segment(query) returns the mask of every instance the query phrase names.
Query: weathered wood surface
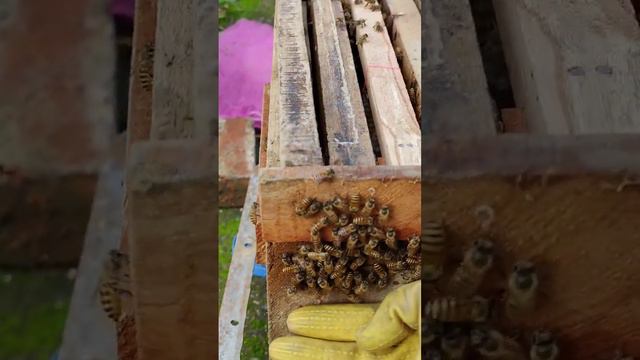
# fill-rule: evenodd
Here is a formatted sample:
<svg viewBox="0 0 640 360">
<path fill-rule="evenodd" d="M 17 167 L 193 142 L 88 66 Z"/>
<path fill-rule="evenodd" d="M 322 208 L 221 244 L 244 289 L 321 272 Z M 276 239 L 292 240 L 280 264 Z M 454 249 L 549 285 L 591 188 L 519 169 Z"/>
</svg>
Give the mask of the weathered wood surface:
<svg viewBox="0 0 640 360">
<path fill-rule="evenodd" d="M 427 1 L 422 12 L 422 26 L 425 33 L 421 56 L 425 61 L 425 71 L 422 88 L 425 114 L 423 131 L 446 136 L 459 135 L 490 135 L 496 133 L 495 118 L 489 94 L 474 23 L 468 0 L 453 0 L 449 1 Z"/>
<path fill-rule="evenodd" d="M 261 169 L 259 195 L 262 229 L 262 235 L 267 242 L 282 242 L 305 241 L 309 239 L 309 230 L 315 219 L 300 217 L 295 214 L 294 206 L 303 198 L 309 196 L 325 201 L 339 194 L 344 197 L 348 194 L 358 193 L 364 197 L 373 191 L 377 202 L 381 204 L 389 204 L 391 209 L 391 217 L 400 239 L 420 232 L 420 204 L 417 200 L 420 196 L 420 167 L 414 166 L 401 167 L 395 166 L 374 166 L 370 167 L 331 167 L 335 172 L 335 179 L 330 182 L 325 181 L 318 184 L 313 178 L 330 167 L 304 167 L 272 169 Z M 326 237 L 330 239 L 330 234 L 323 232 Z"/>
<path fill-rule="evenodd" d="M 639 133 L 640 128 L 640 28 L 634 16 L 634 10 L 629 0 L 615 1 L 600 1 L 592 0 L 576 2 L 553 0 L 536 1 L 516 0 L 493 0 L 517 106 L 523 108 L 531 132 L 555 134 L 612 133 Z"/>
<path fill-rule="evenodd" d="M 195 10 L 192 15 L 195 25 L 193 42 L 194 72 L 193 87 L 194 105 L 194 117 L 196 138 L 213 139 L 215 132 L 215 123 L 218 117 L 217 91 L 218 85 L 218 46 L 217 7 L 214 2 L 207 0 L 193 0 Z"/>
<path fill-rule="evenodd" d="M 196 135 L 194 117 L 194 86 L 196 82 L 194 78 L 194 47 L 195 23 L 194 18 L 197 11 L 193 0 L 179 2 L 171 0 L 157 0 L 157 22 L 155 42 L 153 92 L 153 106 L 151 130 L 151 137 L 157 139 L 188 138 Z"/>
<path fill-rule="evenodd" d="M 421 133 L 395 53 L 393 45 L 386 31 L 378 32 L 373 28 L 376 23 L 384 24 L 381 11 L 371 11 L 364 3 L 355 4 L 355 0 L 349 0 L 350 9 L 354 20 L 365 20 L 366 25 L 356 27 L 356 42 L 366 34 L 366 39 L 358 47 L 367 89 L 368 98 L 370 103 L 376 129 L 377 136 L 381 151 L 387 165 L 419 165 L 421 160 L 420 155 Z"/>
<path fill-rule="evenodd" d="M 263 98 L 262 113 L 260 135 L 260 139 L 258 159 L 258 164 L 260 168 L 267 167 L 267 145 L 269 130 L 270 97 L 270 84 L 265 84 L 263 92 Z"/>
<path fill-rule="evenodd" d="M 218 203 L 220 207 L 241 207 L 245 198 L 249 179 L 254 172 L 255 168 L 255 135 L 252 119 L 220 119 L 219 126 L 218 188 Z"/>
<path fill-rule="evenodd" d="M 218 340 L 219 348 L 219 359 L 239 359 L 243 340 L 244 326 L 254 264 L 256 257 L 256 235 L 254 226 L 249 218 L 249 213 L 253 203 L 257 200 L 258 181 L 256 176 L 251 178 L 244 205 L 241 219 L 227 279 L 220 309 Z"/>
<path fill-rule="evenodd" d="M 109 250 L 118 248 L 119 243 L 122 232 L 122 218 L 121 213 L 124 190 L 122 186 L 123 174 L 123 165 L 122 159 L 105 164 L 99 177 L 90 218 L 86 233 L 83 251 L 77 271 L 78 275 L 75 280 L 74 287 L 59 354 L 60 359 L 80 359 L 117 360 L 116 335 L 116 329 L 113 322 L 106 315 L 100 305 L 98 294 L 99 279 L 103 269 L 103 261 L 107 258 Z"/>
<path fill-rule="evenodd" d="M 310 5 L 313 24 L 313 31 L 315 47 L 314 55 L 318 64 L 319 81 L 321 104 L 320 104 L 327 140 L 329 160 L 330 165 L 351 165 L 372 166 L 376 164 L 361 96 L 359 89 L 355 67 L 348 37 L 347 28 L 342 11 L 337 12 L 336 8 L 341 7 L 340 2 L 329 0 L 313 0 Z"/>
<path fill-rule="evenodd" d="M 280 85 L 278 59 L 278 37 L 274 35 L 274 41 L 272 61 L 272 76 L 269 88 L 269 117 L 268 121 L 269 125 L 266 131 L 268 135 L 266 145 L 267 149 L 266 154 L 266 167 L 280 167 L 280 161 L 279 149 L 280 139 L 280 113 L 279 109 Z M 274 32 L 278 30 L 279 16 L 277 11 L 274 15 Z"/>
<path fill-rule="evenodd" d="M 421 41 L 422 34 L 421 29 L 421 17 L 420 12 L 414 0 L 385 0 L 382 3 L 385 8 L 385 13 L 388 14 L 387 22 L 391 29 L 392 38 L 400 63 L 405 81 L 410 91 L 410 95 L 418 120 L 420 120 L 421 114 Z"/>
<path fill-rule="evenodd" d="M 277 62 L 273 65 L 278 67 L 279 94 L 277 98 L 278 102 L 278 121 L 271 121 L 271 125 L 279 123 L 279 158 L 281 165 L 288 166 L 319 165 L 323 164 L 316 119 L 312 89 L 310 60 L 307 51 L 302 13 L 302 2 L 293 0 L 276 0 L 276 11 L 277 25 L 274 33 L 277 58 Z"/>
<path fill-rule="evenodd" d="M 194 140 L 166 140 L 134 144 L 128 160 L 127 175 L 129 205 L 127 210 L 130 252 L 137 334 L 138 359 L 170 358 L 175 359 L 197 359 L 214 358 L 216 351 L 217 319 L 215 304 L 217 297 L 216 285 L 217 267 L 214 261 L 217 257 L 217 230 L 215 172 L 216 151 L 208 141 L 198 142 Z"/>
</svg>

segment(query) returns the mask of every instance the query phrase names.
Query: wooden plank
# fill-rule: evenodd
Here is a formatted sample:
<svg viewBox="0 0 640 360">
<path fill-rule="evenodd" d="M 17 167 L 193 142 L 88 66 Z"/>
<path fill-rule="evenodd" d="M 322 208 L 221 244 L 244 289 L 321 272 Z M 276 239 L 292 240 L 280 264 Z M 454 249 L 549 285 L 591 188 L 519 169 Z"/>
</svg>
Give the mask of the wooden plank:
<svg viewBox="0 0 640 360">
<path fill-rule="evenodd" d="M 367 40 L 359 46 L 359 51 L 369 99 L 382 155 L 387 165 L 419 165 L 421 160 L 420 144 L 421 144 L 420 130 L 394 50 L 393 46 L 387 32 L 377 32 L 373 28 L 376 23 L 384 24 L 381 11 L 372 11 L 365 7 L 365 3 L 355 4 L 355 0 L 349 0 L 353 20 L 365 20 L 366 25 L 356 27 L 356 40 L 367 34 Z"/>
<path fill-rule="evenodd" d="M 259 167 L 262 168 L 266 167 L 267 163 L 267 145 L 269 129 L 270 95 L 270 84 L 265 84 L 263 92 L 263 103 L 262 107 L 261 128 L 260 132 L 259 157 Z"/>
<path fill-rule="evenodd" d="M 391 28 L 392 40 L 399 57 L 400 63 L 405 81 L 410 91 L 410 95 L 417 116 L 420 121 L 421 113 L 421 38 L 422 34 L 421 29 L 421 16 L 414 0 L 386 0 L 382 2 L 387 16 L 388 22 Z"/>
<path fill-rule="evenodd" d="M 117 360 L 116 337 L 116 331 L 113 322 L 108 319 L 100 305 L 98 294 L 99 278 L 103 269 L 103 263 L 108 255 L 108 251 L 117 247 L 122 233 L 122 223 L 121 208 L 124 191 L 122 187 L 123 173 L 122 159 L 106 163 L 100 175 L 97 186 L 90 219 L 87 228 L 84 245 L 78 268 L 78 275 L 75 280 L 74 288 L 59 355 L 60 359 L 80 359 Z M 124 141 L 121 146 L 124 150 Z"/>
<path fill-rule="evenodd" d="M 356 73 L 343 14 L 334 10 L 341 6 L 340 2 L 329 0 L 312 1 L 312 18 L 316 48 L 314 54 L 318 64 L 319 81 L 321 102 L 321 110 L 326 131 L 329 159 L 329 165 L 354 165 L 371 166 L 375 165 L 375 160 Z M 337 19 L 342 19 L 342 23 L 337 25 Z"/>
<path fill-rule="evenodd" d="M 518 133 L 520 132 L 524 133 L 528 132 L 526 123 L 522 109 L 518 108 L 505 108 L 501 110 L 501 118 L 504 125 L 504 132 L 511 133 Z"/>
<path fill-rule="evenodd" d="M 395 226 L 399 238 L 405 238 L 420 231 L 420 203 L 414 199 L 420 198 L 420 167 L 416 166 L 399 167 L 395 166 L 346 167 L 331 167 L 335 172 L 334 181 L 318 183 L 312 179 L 320 173 L 326 171 L 329 167 L 303 167 L 260 170 L 260 191 L 259 196 L 263 239 L 269 242 L 289 242 L 298 241 L 309 237 L 309 228 L 314 224 L 314 219 L 296 216 L 294 206 L 304 197 L 311 196 L 323 201 L 338 194 L 344 196 L 358 192 L 362 196 L 366 196 L 373 190 L 378 203 L 390 205 Z M 329 233 L 322 232 L 326 238 L 331 238 Z"/>
<path fill-rule="evenodd" d="M 193 15 L 195 25 L 193 42 L 194 72 L 193 84 L 195 133 L 197 137 L 212 139 L 215 133 L 215 123 L 218 116 L 217 97 L 218 56 L 217 51 L 218 47 L 217 8 L 214 2 L 206 0 L 196 0 L 193 5 L 196 10 Z"/>
<path fill-rule="evenodd" d="M 175 359 L 209 359 L 214 357 L 216 352 L 217 319 L 215 303 L 217 298 L 216 284 L 217 268 L 215 261 L 217 257 L 216 221 L 217 213 L 214 163 L 216 151 L 208 140 L 201 142 L 194 140 L 166 140 L 133 144 L 127 169 L 128 193 L 129 202 L 128 209 L 131 266 L 137 334 L 138 359 L 170 358 Z"/>
<path fill-rule="evenodd" d="M 294 0 L 277 0 L 276 5 L 277 26 L 275 31 L 279 88 L 278 102 L 279 112 L 279 154 L 281 165 L 288 166 L 319 165 L 323 164 L 315 113 L 311 79 L 310 60 L 307 53 L 302 15 L 302 2 Z"/>
<path fill-rule="evenodd" d="M 583 1 L 573 4 L 555 0 L 548 0 L 533 2 L 525 1 L 493 0 L 517 106 L 523 109 L 531 132 L 555 134 L 614 133 L 640 132 L 640 28 L 634 16 L 634 10 L 629 0 L 603 2 L 594 0 Z"/>
<path fill-rule="evenodd" d="M 245 198 L 249 179 L 254 172 L 255 166 L 255 135 L 252 119 L 220 119 L 219 124 L 218 169 L 219 173 L 218 178 L 218 205 L 221 207 L 241 207 Z"/>
<path fill-rule="evenodd" d="M 274 35 L 274 43 L 272 61 L 272 75 L 269 92 L 270 96 L 269 101 L 269 119 L 268 123 L 271 125 L 267 128 L 267 163 L 267 167 L 279 167 L 280 165 L 279 147 L 280 141 L 280 112 L 279 107 L 280 87 L 278 57 L 278 37 Z M 274 15 L 274 29 L 278 29 L 278 14 L 277 11 Z"/>
<path fill-rule="evenodd" d="M 496 133 L 495 118 L 489 94 L 470 6 L 468 0 L 454 0 L 446 2 L 436 1 L 428 1 L 422 13 L 422 24 L 425 34 L 423 48 L 423 57 L 426 61 L 424 83 L 422 89 L 424 99 L 426 132 L 444 135 L 490 135 Z"/>
<path fill-rule="evenodd" d="M 196 9 L 192 0 L 181 2 L 169 0 L 157 0 L 157 23 L 163 25 L 156 28 L 156 46 L 154 64 L 153 99 L 153 106 L 151 130 L 151 137 L 155 139 L 188 138 L 195 136 L 194 111 L 194 36 L 195 32 L 194 17 Z"/>
<path fill-rule="evenodd" d="M 219 359 L 239 359 L 243 342 L 243 336 L 246 313 L 256 252 L 256 235 L 254 226 L 249 218 L 249 213 L 253 203 L 257 200 L 258 181 L 256 176 L 251 178 L 244 205 L 236 241 L 236 246 L 233 253 L 221 306 L 220 307 L 219 330 Z"/>
</svg>

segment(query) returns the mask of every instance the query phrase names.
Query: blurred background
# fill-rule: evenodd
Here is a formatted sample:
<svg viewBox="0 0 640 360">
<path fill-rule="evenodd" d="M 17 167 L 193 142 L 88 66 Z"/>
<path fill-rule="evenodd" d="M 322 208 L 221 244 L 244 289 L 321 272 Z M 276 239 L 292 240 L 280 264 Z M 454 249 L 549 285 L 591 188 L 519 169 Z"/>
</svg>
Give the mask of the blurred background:
<svg viewBox="0 0 640 360">
<path fill-rule="evenodd" d="M 63 341 L 86 341 L 74 333 L 64 334 L 70 308 L 88 304 L 71 305 L 73 292 L 95 292 L 98 284 L 88 283 L 77 284 L 79 264 L 96 268 L 98 261 L 89 248 L 98 243 L 104 249 L 117 246 L 121 225 L 118 212 L 122 209 L 121 168 L 117 164 L 122 159 L 126 125 L 134 0 L 70 0 L 60 1 L 38 0 L 2 0 L 0 4 L 0 158 L 0 360 L 56 359 Z M 262 359 L 266 357 L 266 315 L 264 278 L 255 277 L 247 317 L 243 359 Z M 267 25 L 273 23 L 273 0 L 224 0 L 219 2 L 219 30 L 224 31 L 243 19 Z M 232 240 L 239 226 L 240 208 L 220 209 L 220 289 L 224 288 L 232 247 Z M 94 314 L 105 327 L 112 326 L 104 314 Z M 247 118 L 253 118 L 255 135 L 259 134 L 259 121 L 252 112 Z M 112 339 L 104 339 L 104 347 L 113 346 Z M 250 67 L 241 72 L 252 72 Z"/>
</svg>

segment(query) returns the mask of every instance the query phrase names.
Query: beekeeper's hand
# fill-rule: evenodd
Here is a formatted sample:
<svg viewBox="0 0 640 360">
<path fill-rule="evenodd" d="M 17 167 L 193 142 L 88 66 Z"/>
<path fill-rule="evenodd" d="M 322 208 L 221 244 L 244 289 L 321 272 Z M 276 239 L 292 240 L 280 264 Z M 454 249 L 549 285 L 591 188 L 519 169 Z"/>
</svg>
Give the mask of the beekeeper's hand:
<svg viewBox="0 0 640 360">
<path fill-rule="evenodd" d="M 323 359 L 330 360 L 364 360 L 368 359 L 407 360 L 420 359 L 420 307 L 421 287 L 420 280 L 397 288 L 388 294 L 380 304 L 345 304 L 306 306 L 292 312 L 288 317 L 287 325 L 290 332 L 300 336 L 288 336 L 275 339 L 269 346 L 269 356 L 274 360 Z"/>
</svg>

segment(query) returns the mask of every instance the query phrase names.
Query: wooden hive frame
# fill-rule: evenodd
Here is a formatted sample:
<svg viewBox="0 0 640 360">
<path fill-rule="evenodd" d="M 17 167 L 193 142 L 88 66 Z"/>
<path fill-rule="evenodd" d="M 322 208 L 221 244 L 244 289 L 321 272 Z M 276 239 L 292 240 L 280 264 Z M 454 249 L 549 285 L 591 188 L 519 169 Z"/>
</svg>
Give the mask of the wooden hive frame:
<svg viewBox="0 0 640 360">
<path fill-rule="evenodd" d="M 292 309 L 316 302 L 314 295 L 300 293 L 290 299 L 285 293 L 290 279 L 281 272 L 280 255 L 285 252 L 295 252 L 299 244 L 309 240 L 309 230 L 314 220 L 296 216 L 293 207 L 302 197 L 311 196 L 324 201 L 336 194 L 358 193 L 365 197 L 372 188 L 378 203 L 389 203 L 392 209 L 393 226 L 401 239 L 420 232 L 420 202 L 416 200 L 420 193 L 420 129 L 416 110 L 420 97 L 420 14 L 413 0 L 387 0 L 383 9 L 374 10 L 352 1 L 319 0 L 315 1 L 277 0 L 276 4 L 274 54 L 272 83 L 265 90 L 260 158 L 259 182 L 258 262 L 268 264 L 267 289 L 270 339 L 287 334 L 286 317 Z M 364 301 L 379 301 L 392 286 L 382 292 L 372 291 L 364 297 Z M 349 22 L 345 20 L 345 11 L 365 25 L 355 27 L 349 35 Z M 345 302 L 345 295 L 332 293 L 321 302 Z M 320 182 L 318 176 L 329 169 L 335 172 L 333 179 Z M 406 14 L 401 21 L 391 16 L 400 10 Z M 367 103 L 371 109 L 369 122 L 365 114 Z M 355 45 L 356 40 L 364 37 L 368 39 Z M 329 240 L 328 232 L 322 238 Z"/>
<path fill-rule="evenodd" d="M 637 56 L 640 33 L 629 1 L 604 4 L 590 1 L 572 5 L 554 1 L 493 0 L 493 4 L 513 88 L 516 109 L 501 109 L 503 130 L 495 126 L 497 116 L 492 111 L 469 0 L 431 2 L 422 9 L 426 42 L 423 48 L 426 58 L 423 92 L 426 124 L 423 151 L 425 155 L 422 176 L 425 186 L 423 205 L 425 220 L 444 220 L 450 241 L 450 267 L 455 266 L 470 242 L 481 236 L 492 237 L 498 249 L 496 266 L 485 283 L 484 296 L 495 296 L 505 289 L 505 278 L 516 260 L 528 259 L 537 264 L 541 283 L 540 307 L 530 316 L 499 324 L 509 335 L 520 329 L 524 346 L 532 329 L 547 328 L 557 333 L 563 359 L 613 358 L 617 349 L 631 356 L 640 356 L 640 267 L 637 260 L 640 255 L 640 193 L 638 189 L 640 169 L 640 113 L 638 106 Z M 488 208 L 493 215 L 490 223 L 480 217 Z"/>
</svg>

